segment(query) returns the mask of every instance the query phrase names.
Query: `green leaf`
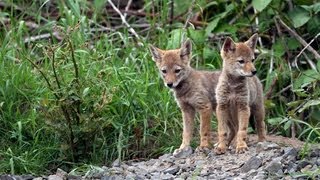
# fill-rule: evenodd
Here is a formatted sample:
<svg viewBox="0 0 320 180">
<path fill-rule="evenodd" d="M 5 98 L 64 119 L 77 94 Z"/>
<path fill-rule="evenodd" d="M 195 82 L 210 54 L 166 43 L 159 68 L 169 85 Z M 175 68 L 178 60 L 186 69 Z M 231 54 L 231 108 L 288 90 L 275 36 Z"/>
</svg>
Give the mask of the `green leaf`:
<svg viewBox="0 0 320 180">
<path fill-rule="evenodd" d="M 276 41 L 272 46 L 273 51 L 274 49 L 274 54 L 276 57 L 280 57 L 285 54 L 285 47 L 283 42 L 281 42 L 283 41 L 279 39 L 277 40 Z"/>
<path fill-rule="evenodd" d="M 168 49 L 172 49 L 179 48 L 182 41 L 183 36 L 184 32 L 182 29 L 175 29 L 170 32 L 171 35 L 170 40 L 169 40 L 166 48 Z"/>
<path fill-rule="evenodd" d="M 317 63 L 317 69 L 319 73 L 320 71 L 320 60 L 318 60 Z"/>
<path fill-rule="evenodd" d="M 281 117 L 277 117 L 275 118 L 271 118 L 266 121 L 271 125 L 279 125 L 279 123 L 284 119 Z"/>
<path fill-rule="evenodd" d="M 314 70 L 308 70 L 306 71 L 305 71 L 294 81 L 293 85 L 293 89 L 296 90 L 304 87 L 320 79 L 320 76 L 318 72 Z"/>
<path fill-rule="evenodd" d="M 299 41 L 298 41 L 294 38 L 288 38 L 287 43 L 288 41 L 287 46 L 288 44 L 288 49 L 291 50 L 296 50 L 299 46 L 300 48 L 300 44 Z"/>
<path fill-rule="evenodd" d="M 284 125 L 284 130 L 288 130 L 290 127 L 292 123 L 292 121 L 288 120 Z"/>
<path fill-rule="evenodd" d="M 216 28 L 220 20 L 220 18 L 217 18 L 215 19 L 209 23 L 205 30 L 206 34 L 205 32 L 206 36 L 207 36 Z"/>
<path fill-rule="evenodd" d="M 311 17 L 309 12 L 306 10 L 300 7 L 297 7 L 295 8 L 291 11 L 290 11 L 288 15 L 289 15 L 289 16 L 292 21 L 295 28 L 301 27 L 303 25 L 308 22 Z"/>
<path fill-rule="evenodd" d="M 306 104 L 302 105 L 304 106 L 297 111 L 300 113 L 306 109 L 312 106 L 315 106 L 320 104 L 320 99 L 312 99 L 314 100 L 309 100 Z"/>
<path fill-rule="evenodd" d="M 296 107 L 300 105 L 304 100 L 296 100 L 298 101 L 294 101 L 287 103 L 288 108 L 289 107 Z"/>
<path fill-rule="evenodd" d="M 194 30 L 190 28 L 188 28 L 188 33 L 189 37 L 193 40 L 194 43 L 200 45 L 198 44 L 202 44 L 204 43 L 206 38 L 205 33 L 205 31 L 203 30 Z"/>
<path fill-rule="evenodd" d="M 271 0 L 253 0 L 252 3 L 253 7 L 257 10 L 261 12 L 262 11 L 270 4 Z"/>
<path fill-rule="evenodd" d="M 315 14 L 319 13 L 320 11 L 320 3 L 315 3 L 313 6 L 313 10 Z"/>
</svg>

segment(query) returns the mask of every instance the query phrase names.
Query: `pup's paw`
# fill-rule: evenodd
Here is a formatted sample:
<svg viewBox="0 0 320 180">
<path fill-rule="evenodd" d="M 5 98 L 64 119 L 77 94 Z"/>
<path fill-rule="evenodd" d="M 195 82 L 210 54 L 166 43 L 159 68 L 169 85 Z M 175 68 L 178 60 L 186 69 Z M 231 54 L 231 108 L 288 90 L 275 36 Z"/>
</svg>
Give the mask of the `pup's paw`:
<svg viewBox="0 0 320 180">
<path fill-rule="evenodd" d="M 206 154 L 206 155 L 210 153 L 211 151 L 209 147 L 210 146 L 198 146 L 195 151 L 196 154 Z"/>
<path fill-rule="evenodd" d="M 185 158 L 189 156 L 193 153 L 193 151 L 191 147 L 192 146 L 185 146 L 187 147 L 177 149 L 173 152 L 173 156 L 177 158 Z"/>
<path fill-rule="evenodd" d="M 226 152 L 226 147 L 218 147 L 220 146 L 216 147 L 214 150 L 214 153 L 217 155 L 225 154 Z"/>
<path fill-rule="evenodd" d="M 246 143 L 244 143 L 246 142 L 242 143 L 239 145 L 237 145 L 236 149 L 236 153 L 241 154 L 239 153 L 243 153 L 248 150 L 248 147 Z"/>
</svg>

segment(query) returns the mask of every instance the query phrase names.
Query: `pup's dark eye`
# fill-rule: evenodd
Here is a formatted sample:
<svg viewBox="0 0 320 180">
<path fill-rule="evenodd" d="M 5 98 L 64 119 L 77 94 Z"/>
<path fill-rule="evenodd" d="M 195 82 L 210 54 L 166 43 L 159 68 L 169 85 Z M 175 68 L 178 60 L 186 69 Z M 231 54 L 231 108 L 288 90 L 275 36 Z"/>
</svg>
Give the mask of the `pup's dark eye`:
<svg viewBox="0 0 320 180">
<path fill-rule="evenodd" d="M 177 69 L 176 68 L 175 73 L 179 73 L 181 70 L 182 69 Z"/>
<path fill-rule="evenodd" d="M 160 71 L 164 74 L 168 73 L 167 72 L 167 70 L 166 71 L 165 69 Z"/>
<path fill-rule="evenodd" d="M 240 64 L 244 64 L 246 62 L 244 60 L 240 60 L 238 61 Z"/>
<path fill-rule="evenodd" d="M 252 62 L 256 61 L 254 60 L 256 59 L 252 59 Z"/>
</svg>

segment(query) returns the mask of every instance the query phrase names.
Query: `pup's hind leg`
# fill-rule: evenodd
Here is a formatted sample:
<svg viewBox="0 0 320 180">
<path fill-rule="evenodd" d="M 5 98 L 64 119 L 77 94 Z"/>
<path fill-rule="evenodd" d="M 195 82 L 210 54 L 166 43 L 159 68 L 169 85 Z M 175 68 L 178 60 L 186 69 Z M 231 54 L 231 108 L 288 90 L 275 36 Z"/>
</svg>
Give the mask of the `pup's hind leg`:
<svg viewBox="0 0 320 180">
<path fill-rule="evenodd" d="M 253 114 L 255 121 L 256 130 L 258 135 L 258 141 L 265 141 L 266 139 L 266 132 L 264 118 L 265 120 L 265 109 L 263 104 L 259 104 L 253 108 L 251 113 Z"/>
</svg>

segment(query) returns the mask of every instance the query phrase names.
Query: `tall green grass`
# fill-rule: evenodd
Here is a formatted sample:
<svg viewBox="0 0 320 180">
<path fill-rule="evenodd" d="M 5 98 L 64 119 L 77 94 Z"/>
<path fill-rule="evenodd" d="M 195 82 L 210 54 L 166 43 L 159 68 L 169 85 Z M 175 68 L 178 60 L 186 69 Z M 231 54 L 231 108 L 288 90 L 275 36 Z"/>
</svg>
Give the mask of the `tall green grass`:
<svg viewBox="0 0 320 180">
<path fill-rule="evenodd" d="M 0 14 L 1 18 L 11 19 L 6 25 L 1 19 L 0 38 L 0 144 L 0 173 L 20 174 L 25 173 L 40 174 L 52 172 L 58 167 L 68 171 L 76 167 L 93 168 L 89 164 L 99 165 L 108 164 L 117 159 L 150 158 L 171 151 L 180 145 L 182 128 L 181 113 L 170 91 L 164 86 L 157 69 L 149 54 L 147 46 L 151 43 L 163 49 L 178 48 L 182 39 L 190 38 L 194 43 L 192 66 L 198 69 L 216 70 L 222 66 L 218 50 L 224 39 L 211 40 L 210 31 L 217 34 L 227 32 L 234 37 L 244 37 L 243 29 L 247 29 L 252 22 L 246 18 L 241 18 L 235 26 L 225 24 L 248 5 L 244 2 L 239 5 L 219 2 L 209 4 L 198 0 L 191 10 L 209 12 L 213 9 L 218 14 L 201 17 L 210 24 L 202 28 L 186 27 L 184 22 L 176 20 L 171 24 L 167 21 L 170 14 L 170 0 L 155 1 L 157 17 L 145 17 L 146 23 L 151 25 L 147 31 L 140 31 L 141 42 L 137 42 L 127 28 L 121 28 L 114 31 L 94 31 L 99 25 L 113 20 L 103 12 L 104 0 L 96 0 L 92 3 L 88 1 L 41 1 L 3 1 L 8 5 Z M 287 91 L 266 101 L 268 128 L 275 133 L 290 136 L 290 126 L 294 123 L 302 139 L 319 142 L 319 125 L 316 120 L 319 113 L 318 101 L 300 107 L 298 103 L 304 100 L 317 100 L 317 79 L 310 80 L 305 75 L 305 71 L 290 71 L 284 57 L 283 42 L 293 41 L 291 37 L 285 36 L 283 41 L 278 40 L 274 45 L 267 44 L 258 57 L 256 64 L 260 70 L 258 75 L 265 87 L 266 94 L 272 86 L 275 94 L 280 92 L 282 88 L 295 82 L 294 91 Z M 26 37 L 38 35 L 50 32 L 52 37 L 24 43 Z M 179 15 L 190 8 L 179 1 L 175 10 L 175 15 Z M 146 12 L 153 13 L 152 1 L 147 0 L 145 4 Z M 258 17 L 272 19 L 268 11 L 276 11 L 270 5 L 270 10 L 262 13 Z M 31 21 L 42 26 L 31 30 L 27 23 Z M 259 33 L 267 33 L 269 26 L 262 24 Z M 302 114 L 307 112 L 311 114 L 308 118 L 308 122 L 302 121 Z M 134 24 L 138 20 L 134 17 L 128 17 L 128 22 Z M 271 57 L 274 59 L 274 68 L 269 71 Z M 52 32 L 59 32 L 60 41 Z M 274 78 L 278 78 L 277 83 L 272 84 Z M 292 50 L 296 50 L 298 46 L 291 46 Z M 319 76 L 312 72 L 311 76 Z M 188 17 L 190 13 L 181 16 Z"/>
</svg>

